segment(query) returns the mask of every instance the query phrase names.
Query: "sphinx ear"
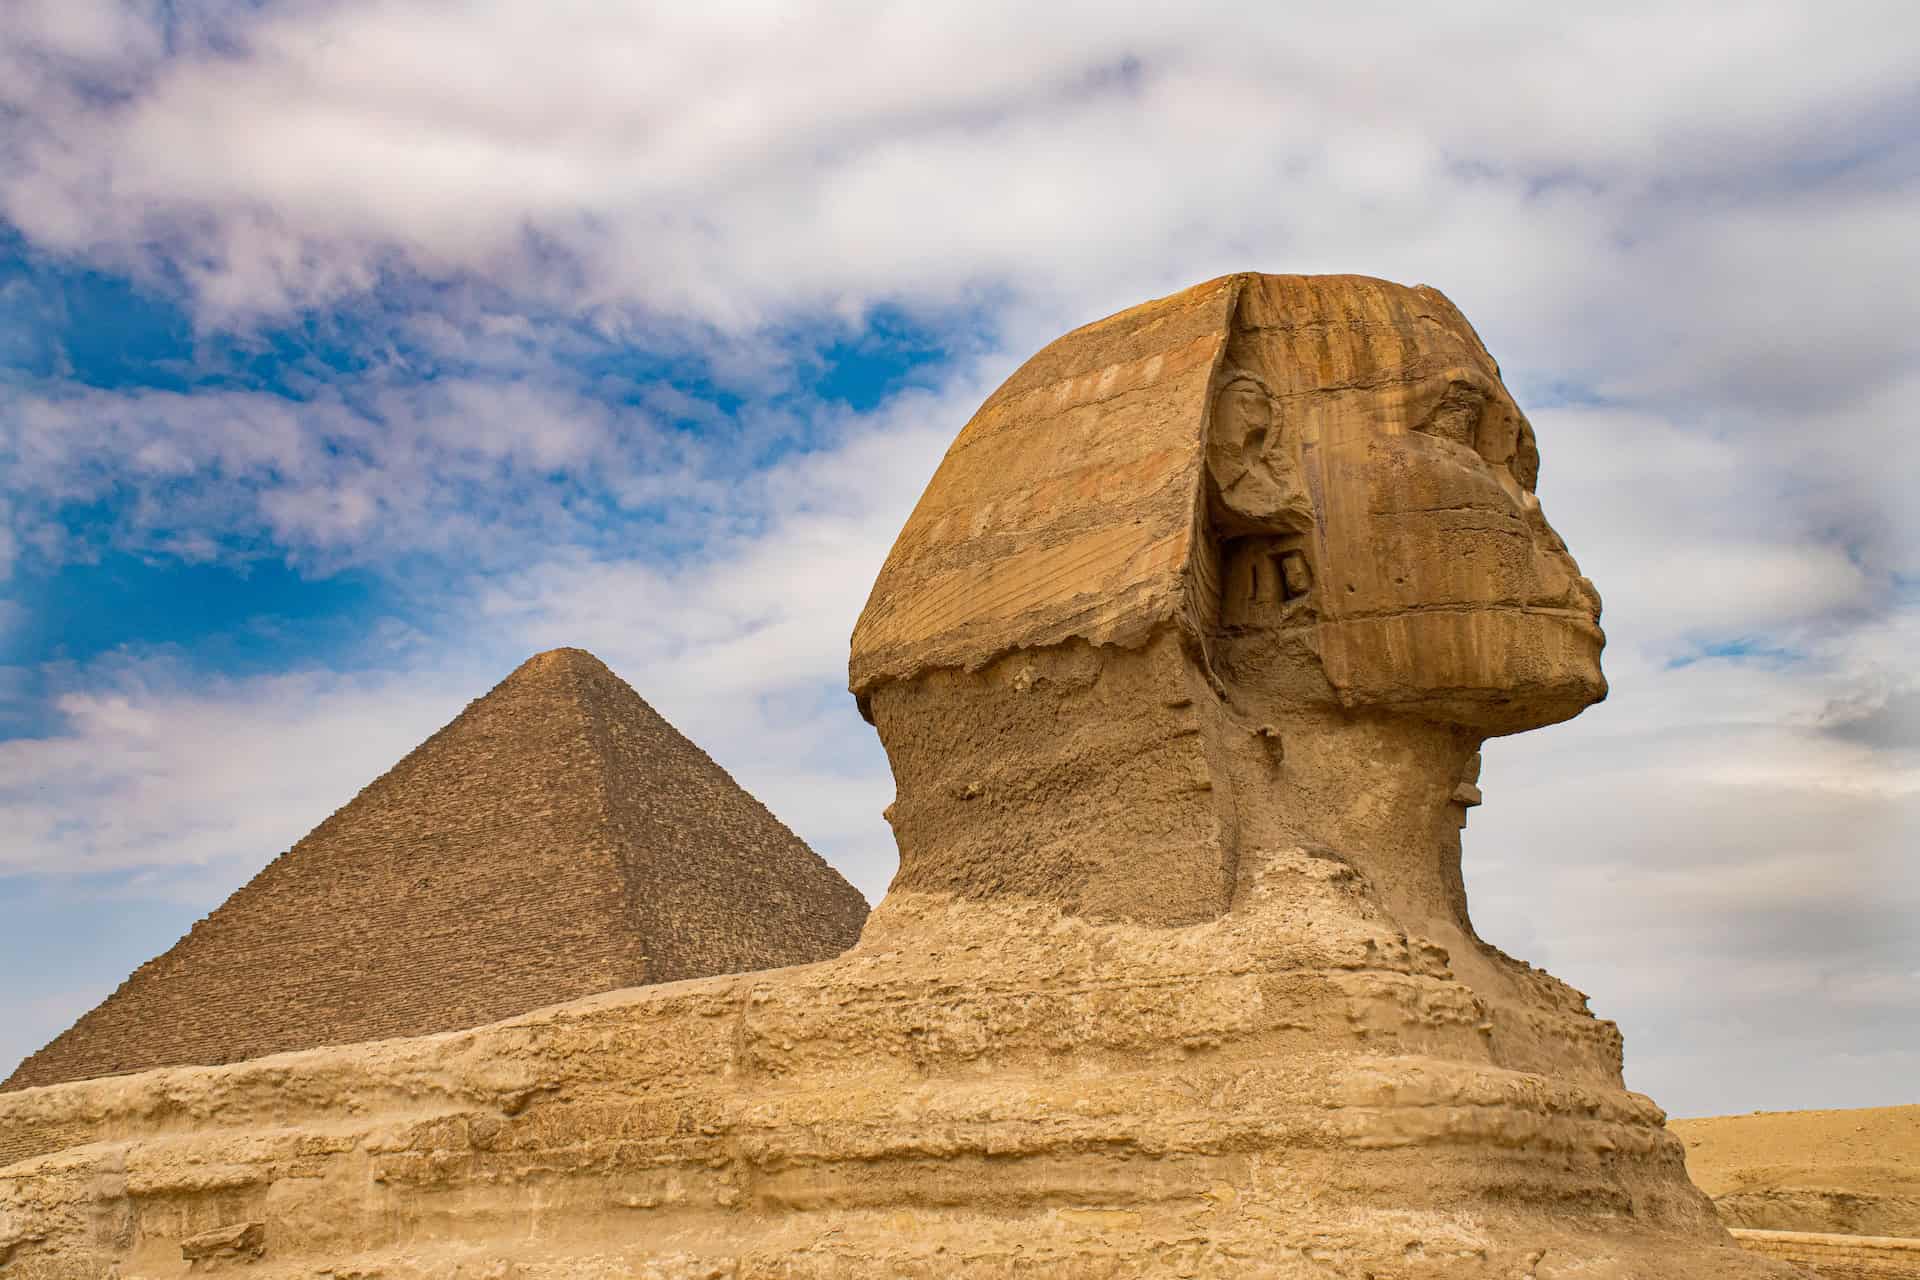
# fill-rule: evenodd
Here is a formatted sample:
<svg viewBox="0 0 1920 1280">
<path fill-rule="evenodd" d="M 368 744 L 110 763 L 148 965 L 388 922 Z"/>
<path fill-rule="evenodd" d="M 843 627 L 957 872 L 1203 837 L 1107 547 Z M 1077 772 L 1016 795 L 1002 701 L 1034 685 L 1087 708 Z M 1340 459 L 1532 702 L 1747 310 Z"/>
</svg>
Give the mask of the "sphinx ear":
<svg viewBox="0 0 1920 1280">
<path fill-rule="evenodd" d="M 1510 470 L 1521 486 L 1529 492 L 1536 491 L 1540 461 L 1536 438 L 1530 424 L 1523 414 L 1519 416 L 1517 439 L 1514 456 L 1509 463 Z"/>
<path fill-rule="evenodd" d="M 1282 405 L 1255 374 L 1237 370 L 1226 373 L 1212 399 L 1206 426 L 1206 457 L 1210 507 L 1215 525 L 1228 534 L 1291 532 L 1311 527 L 1311 505 L 1301 477 L 1297 443 L 1285 420 Z"/>
</svg>

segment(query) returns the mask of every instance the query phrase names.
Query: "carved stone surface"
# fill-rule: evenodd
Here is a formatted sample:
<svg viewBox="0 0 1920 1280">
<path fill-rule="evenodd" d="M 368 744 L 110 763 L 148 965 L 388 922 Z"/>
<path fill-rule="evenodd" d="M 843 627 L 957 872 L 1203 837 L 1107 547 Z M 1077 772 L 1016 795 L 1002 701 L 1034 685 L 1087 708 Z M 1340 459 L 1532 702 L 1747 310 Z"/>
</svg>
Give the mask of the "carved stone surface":
<svg viewBox="0 0 1920 1280">
<path fill-rule="evenodd" d="M 1737 1247 L 1692 1184 L 1658 1107 L 1622 1086 L 1619 1036 L 1573 989 L 1479 941 L 1466 914 L 1458 845 L 1483 737 L 1564 720 L 1602 695 L 1598 603 L 1533 501 L 1534 438 L 1472 330 L 1440 294 L 1360 278 L 1234 276 L 1121 314 L 1061 339 L 1018 371 L 963 431 L 903 532 L 854 635 L 850 682 L 893 762 L 901 871 L 852 952 L 820 965 L 615 992 L 467 1032 L 21 1092 L 1 1098 L 0 1251 L 24 1277 L 161 1273 L 187 1236 L 243 1220 L 267 1225 L 258 1274 L 728 1277 L 1759 1277 L 1795 1272 Z"/>
</svg>

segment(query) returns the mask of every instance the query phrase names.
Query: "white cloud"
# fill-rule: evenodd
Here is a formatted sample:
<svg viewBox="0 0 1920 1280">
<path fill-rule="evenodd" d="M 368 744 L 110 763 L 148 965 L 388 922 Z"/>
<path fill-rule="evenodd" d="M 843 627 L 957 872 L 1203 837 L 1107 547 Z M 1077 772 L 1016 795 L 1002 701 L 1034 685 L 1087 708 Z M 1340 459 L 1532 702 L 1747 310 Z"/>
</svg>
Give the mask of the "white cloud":
<svg viewBox="0 0 1920 1280">
<path fill-rule="evenodd" d="M 1487 298 L 1590 300 L 1634 254 L 1623 238 L 1653 232 L 1662 261 L 1708 283 L 1749 287 L 1753 251 L 1776 252 L 1822 210 L 1724 208 L 1719 188 L 1831 143 L 1819 122 L 1847 123 L 1906 92 L 1914 72 L 1909 8 L 1859 5 L 1848 22 L 1789 2 L 1747 7 L 1737 24 L 1640 5 L 1585 16 L 1488 3 L 1469 15 L 1323 6 L 1253 13 L 1242 6 L 970 6 L 964 10 L 850 4 L 779 19 L 730 6 L 685 10 L 384 0 L 353 5 L 297 5 L 232 22 L 228 43 L 157 65 L 130 100 L 44 104 L 4 201 L 13 218 L 44 243 L 138 254 L 170 246 L 212 309 L 275 307 L 366 287 L 395 253 L 424 270 L 534 283 L 543 253 L 575 257 L 574 302 L 626 302 L 748 326 L 782 310 L 1009 286 L 1078 317 L 1227 267 L 1340 265 L 1422 277 Z M 1777 264 L 1781 302 L 1831 295 L 1800 251 Z M 1693 183 L 1726 242 L 1689 208 L 1653 206 Z M 1908 238 L 1873 237 L 1885 262 Z"/>
<path fill-rule="evenodd" d="M 1828 709 L 1881 686 L 1886 651 L 1872 627 L 1807 644 L 1807 656 L 1789 663 L 1711 659 L 1675 669 L 1659 658 L 1671 638 L 1637 630 L 1609 646 L 1611 697 L 1568 725 L 1487 744 L 1483 781 L 1488 803 L 1474 812 L 1467 832 L 1466 869 L 1475 922 L 1484 936 L 1591 993 L 1597 1014 L 1619 1020 L 1627 1037 L 1628 1081 L 1680 1114 L 1908 1101 L 1911 1042 L 1896 1029 L 1920 1025 L 1920 946 L 1907 923 L 1920 909 L 1920 867 L 1913 859 L 1913 834 L 1920 829 L 1920 751 L 1878 750 L 1833 734 Z M 1908 609 L 1893 624 L 1911 636 L 1920 612 Z M 1861 1055 L 1862 1048 L 1883 1043 L 1907 1053 Z"/>
<path fill-rule="evenodd" d="M 78 678 L 76 687 L 57 698 L 66 725 L 54 736 L 0 740 L 0 806 L 9 816 L 0 840 L 0 874 L 43 873 L 77 875 L 220 863 L 258 869 L 397 760 L 474 696 L 472 673 L 345 676 L 317 671 L 206 683 L 164 659 L 110 661 Z"/>
<path fill-rule="evenodd" d="M 1720 432 L 1685 428 L 1654 412 L 1560 408 L 1532 413 L 1542 448 L 1541 498 L 1549 518 L 1602 591 L 1607 625 L 1644 636 L 1657 632 L 1679 648 L 1668 657 L 1682 657 L 1692 639 L 1736 640 L 1835 615 L 1870 610 L 1888 593 L 1885 566 L 1862 563 L 1831 526 L 1819 527 L 1820 510 L 1802 499 L 1804 451 L 1797 439 L 1775 440 L 1771 423 L 1744 414 L 1735 428 Z"/>
<path fill-rule="evenodd" d="M 7 464 L 24 516 L 52 525 L 59 504 L 117 499 L 117 541 L 136 550 L 200 546 L 211 557 L 229 543 L 242 556 L 263 537 L 304 564 L 325 567 L 424 550 L 483 562 L 530 539 L 590 538 L 612 503 L 633 505 L 669 496 L 683 507 L 713 496 L 714 480 L 693 470 L 706 444 L 659 428 L 646 409 L 611 406 L 548 365 L 539 384 L 488 375 L 406 383 L 387 378 L 344 379 L 303 402 L 260 391 L 61 388 L 20 392 L 0 420 L 0 462 Z M 45 548 L 50 556 L 73 553 L 63 540 Z"/>
</svg>

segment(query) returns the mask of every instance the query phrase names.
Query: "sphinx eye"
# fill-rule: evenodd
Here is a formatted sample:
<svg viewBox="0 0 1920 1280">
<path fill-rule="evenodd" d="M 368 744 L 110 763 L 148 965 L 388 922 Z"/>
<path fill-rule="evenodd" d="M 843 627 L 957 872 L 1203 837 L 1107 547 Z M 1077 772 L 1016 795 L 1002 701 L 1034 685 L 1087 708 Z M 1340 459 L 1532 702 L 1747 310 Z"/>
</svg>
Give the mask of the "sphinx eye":
<svg viewBox="0 0 1920 1280">
<path fill-rule="evenodd" d="M 1531 426 L 1522 419 L 1516 441 L 1515 453 L 1509 465 L 1512 473 L 1525 490 L 1532 493 L 1537 487 L 1539 464 L 1539 453 Z"/>
<path fill-rule="evenodd" d="M 1469 449 L 1476 449 L 1479 424 L 1486 405 L 1486 394 L 1468 383 L 1452 382 L 1423 420 L 1415 426 L 1415 430 L 1460 444 Z"/>
</svg>

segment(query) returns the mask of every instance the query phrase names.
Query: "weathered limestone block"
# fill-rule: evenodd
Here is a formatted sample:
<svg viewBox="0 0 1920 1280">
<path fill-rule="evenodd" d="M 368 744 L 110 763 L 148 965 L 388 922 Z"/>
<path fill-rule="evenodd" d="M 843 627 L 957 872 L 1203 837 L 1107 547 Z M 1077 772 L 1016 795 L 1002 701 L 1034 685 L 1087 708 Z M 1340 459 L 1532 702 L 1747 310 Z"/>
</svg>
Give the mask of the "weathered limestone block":
<svg viewBox="0 0 1920 1280">
<path fill-rule="evenodd" d="M 1745 1248 L 1765 1256 L 1797 1264 L 1808 1274 L 1827 1280 L 1920 1280 L 1920 1238 L 1794 1232 L 1739 1228 L 1732 1232 Z"/>
<path fill-rule="evenodd" d="M 1534 438 L 1469 326 L 1438 293 L 1358 278 L 1231 276 L 1064 337 L 1018 371 L 963 431 L 896 544 L 854 635 L 850 682 L 893 762 L 901 871 L 853 950 L 823 964 L 614 992 L 463 1032 L 0 1095 L 0 1256 L 15 1275 L 49 1278 L 180 1274 L 180 1242 L 241 1223 L 263 1223 L 259 1276 L 1086 1277 L 1616 1278 L 1788 1276 L 1793 1268 L 1738 1249 L 1693 1184 L 1657 1105 L 1622 1086 L 1620 1037 L 1573 989 L 1481 942 L 1467 917 L 1459 840 L 1483 738 L 1564 720 L 1603 695 L 1597 598 L 1539 513 Z"/>
<path fill-rule="evenodd" d="M 239 1223 L 200 1233 L 181 1242 L 181 1258 L 190 1264 L 197 1262 L 212 1263 L 229 1260 L 250 1261 L 259 1257 L 265 1246 L 264 1223 L 255 1221 Z"/>
</svg>

